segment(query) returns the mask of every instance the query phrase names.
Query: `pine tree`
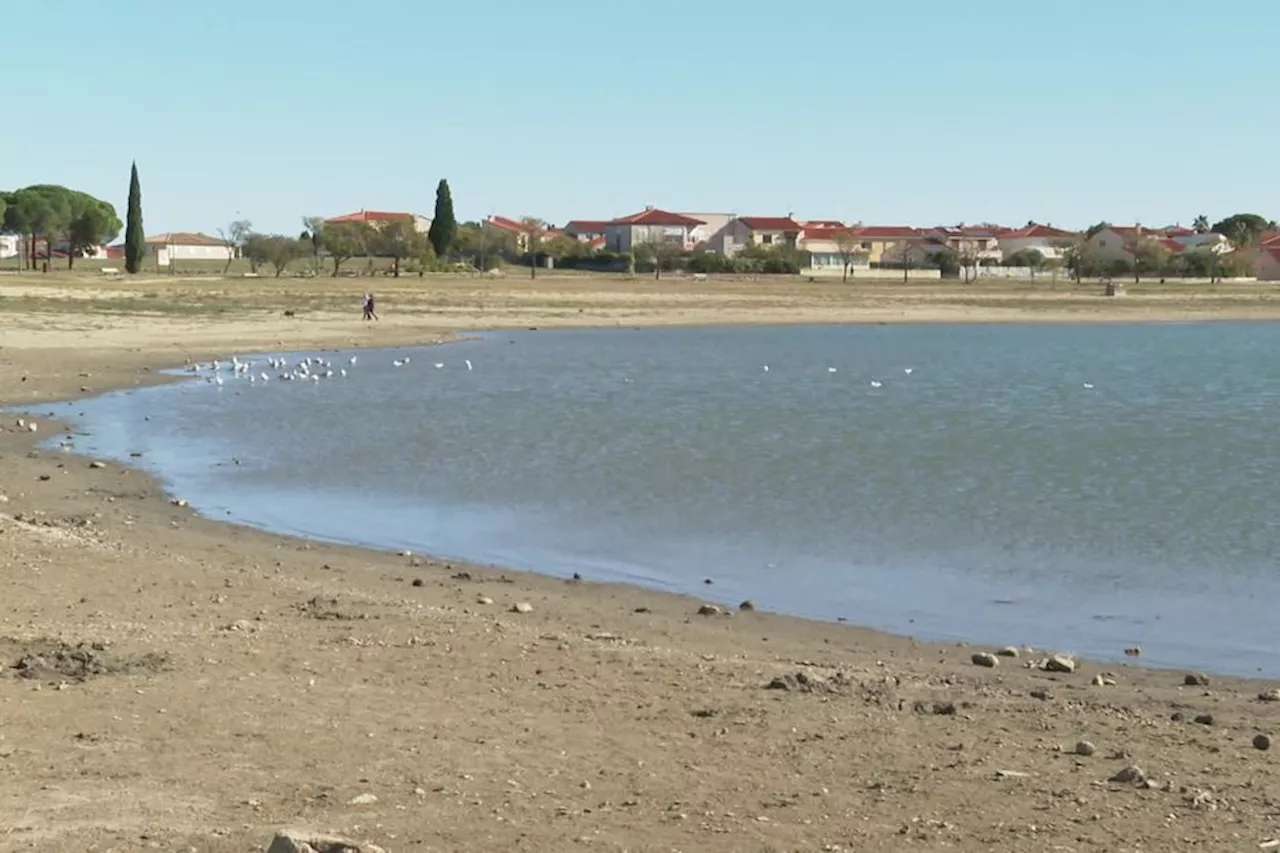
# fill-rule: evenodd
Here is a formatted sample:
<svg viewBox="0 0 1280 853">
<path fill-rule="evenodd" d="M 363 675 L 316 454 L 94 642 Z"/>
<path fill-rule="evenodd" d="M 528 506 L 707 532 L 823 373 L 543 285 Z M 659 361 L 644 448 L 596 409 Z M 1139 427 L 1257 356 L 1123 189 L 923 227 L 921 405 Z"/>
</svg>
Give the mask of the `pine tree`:
<svg viewBox="0 0 1280 853">
<path fill-rule="evenodd" d="M 441 179 L 438 185 L 433 220 L 428 233 L 428 238 L 434 248 L 436 256 L 440 258 L 445 258 L 454 240 L 457 229 L 450 189 L 446 179 Z"/>
<path fill-rule="evenodd" d="M 126 271 L 132 275 L 140 271 L 145 252 L 145 237 L 143 229 L 140 182 L 135 161 L 132 167 L 128 198 L 124 254 Z"/>
</svg>

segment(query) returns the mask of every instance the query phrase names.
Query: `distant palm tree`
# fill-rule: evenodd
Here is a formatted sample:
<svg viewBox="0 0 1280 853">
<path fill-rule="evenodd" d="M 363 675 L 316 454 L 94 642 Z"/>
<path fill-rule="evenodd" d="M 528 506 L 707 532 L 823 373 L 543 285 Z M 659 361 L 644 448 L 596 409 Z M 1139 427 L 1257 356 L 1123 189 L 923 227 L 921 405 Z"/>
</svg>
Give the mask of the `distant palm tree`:
<svg viewBox="0 0 1280 853">
<path fill-rule="evenodd" d="M 1193 229 L 1198 233 L 1205 233 L 1211 230 L 1211 227 L 1208 219 L 1206 215 L 1202 214 L 1195 218 L 1193 225 Z"/>
</svg>

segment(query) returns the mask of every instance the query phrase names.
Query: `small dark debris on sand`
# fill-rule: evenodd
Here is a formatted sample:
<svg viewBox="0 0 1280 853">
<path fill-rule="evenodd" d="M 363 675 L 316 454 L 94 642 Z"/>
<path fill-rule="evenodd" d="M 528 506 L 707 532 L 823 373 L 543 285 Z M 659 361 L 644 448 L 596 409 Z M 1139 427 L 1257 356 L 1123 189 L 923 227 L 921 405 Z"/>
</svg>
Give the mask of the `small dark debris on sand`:
<svg viewBox="0 0 1280 853">
<path fill-rule="evenodd" d="M 829 679 L 824 679 L 801 671 L 778 676 L 773 679 L 766 685 L 766 689 L 815 694 L 826 694 L 846 692 L 851 685 L 848 679 L 841 673 L 837 673 Z"/>
<path fill-rule="evenodd" d="M 169 667 L 168 655 L 151 652 L 140 655 L 122 655 L 109 651 L 103 643 L 82 643 L 72 645 L 56 640 L 38 640 L 25 643 L 7 638 L 0 640 L 0 649 L 8 645 L 18 653 L 10 667 L 18 677 L 31 680 L 57 682 L 83 682 L 98 676 L 161 672 Z"/>
<path fill-rule="evenodd" d="M 295 606 L 304 616 L 324 621 L 342 621 L 368 618 L 363 614 L 356 614 L 339 609 L 339 600 L 335 598 L 327 598 L 316 596 L 301 604 Z"/>
</svg>

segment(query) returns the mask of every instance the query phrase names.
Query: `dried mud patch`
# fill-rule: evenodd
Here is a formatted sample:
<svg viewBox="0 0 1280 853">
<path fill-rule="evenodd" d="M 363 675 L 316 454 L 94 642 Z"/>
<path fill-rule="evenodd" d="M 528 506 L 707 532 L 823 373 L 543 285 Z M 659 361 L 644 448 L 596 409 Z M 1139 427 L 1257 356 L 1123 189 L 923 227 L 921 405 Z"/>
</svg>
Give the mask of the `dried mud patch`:
<svg viewBox="0 0 1280 853">
<path fill-rule="evenodd" d="M 133 656 L 116 652 L 103 643 L 79 643 L 72 645 L 57 640 L 45 639 L 23 641 L 6 637 L 0 639 L 0 659 L 9 659 L 8 668 L 16 677 L 31 680 L 57 682 L 83 682 L 96 677 L 160 672 L 169 669 L 169 655 L 153 652 Z"/>
</svg>

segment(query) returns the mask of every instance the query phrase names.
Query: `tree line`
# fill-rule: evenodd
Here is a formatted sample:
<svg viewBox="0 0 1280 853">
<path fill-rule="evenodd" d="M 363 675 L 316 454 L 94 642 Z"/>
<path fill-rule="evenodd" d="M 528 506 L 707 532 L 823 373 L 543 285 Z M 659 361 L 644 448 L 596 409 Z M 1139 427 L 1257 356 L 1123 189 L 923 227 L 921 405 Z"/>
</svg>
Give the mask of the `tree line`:
<svg viewBox="0 0 1280 853">
<path fill-rule="evenodd" d="M 0 214 L 5 232 L 21 235 L 24 239 L 23 264 L 35 269 L 41 260 L 52 262 L 55 253 L 66 253 L 68 268 L 73 268 L 75 259 L 96 247 L 109 243 L 119 235 L 122 224 L 111 204 L 86 193 L 59 185 L 39 184 L 8 192 L 0 192 Z"/>
</svg>

